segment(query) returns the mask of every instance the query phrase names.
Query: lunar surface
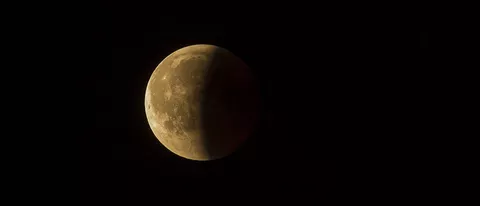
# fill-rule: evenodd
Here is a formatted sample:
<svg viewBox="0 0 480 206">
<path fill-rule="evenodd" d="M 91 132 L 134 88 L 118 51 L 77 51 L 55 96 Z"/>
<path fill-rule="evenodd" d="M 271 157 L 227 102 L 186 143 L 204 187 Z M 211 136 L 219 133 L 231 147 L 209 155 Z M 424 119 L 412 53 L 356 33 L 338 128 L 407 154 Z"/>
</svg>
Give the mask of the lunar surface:
<svg viewBox="0 0 480 206">
<path fill-rule="evenodd" d="M 193 45 L 179 49 L 168 56 L 159 64 L 150 77 L 146 90 L 145 101 L 146 116 L 151 129 L 156 137 L 167 149 L 181 157 L 193 160 L 210 160 L 222 158 L 234 152 L 251 134 L 257 118 L 258 110 L 258 93 L 253 80 L 253 76 L 248 66 L 239 58 L 227 50 L 213 45 Z"/>
</svg>

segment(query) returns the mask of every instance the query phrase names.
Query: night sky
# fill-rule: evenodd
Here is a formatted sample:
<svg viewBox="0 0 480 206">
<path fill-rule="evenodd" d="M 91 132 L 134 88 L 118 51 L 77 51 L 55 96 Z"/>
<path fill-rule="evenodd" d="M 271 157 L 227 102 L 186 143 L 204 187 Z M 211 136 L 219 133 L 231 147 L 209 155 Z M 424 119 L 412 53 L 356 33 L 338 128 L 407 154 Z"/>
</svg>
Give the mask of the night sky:
<svg viewBox="0 0 480 206">
<path fill-rule="evenodd" d="M 360 177 L 374 158 L 381 162 L 397 161 L 402 155 L 391 151 L 400 151 L 402 146 L 408 145 L 409 138 L 400 138 L 406 132 L 403 121 L 412 111 L 414 99 L 421 98 L 416 89 L 423 75 L 422 68 L 425 64 L 427 29 L 415 21 L 403 22 L 401 18 L 397 19 L 371 21 L 371 17 L 344 19 L 339 17 L 331 21 L 323 15 L 317 19 L 279 15 L 240 16 L 235 14 L 196 18 L 178 15 L 166 15 L 149 6 L 111 3 L 92 13 L 93 18 L 86 28 L 90 40 L 84 45 L 89 53 L 81 86 L 85 95 L 82 105 L 85 129 L 81 134 L 81 183 L 82 199 L 88 202 L 102 197 L 158 191 L 176 179 L 220 179 L 243 183 L 251 188 L 250 192 L 259 190 L 291 191 L 300 185 L 309 185 L 321 191 L 334 191 L 345 174 L 353 171 L 342 169 L 346 164 L 355 169 L 353 176 Z M 144 111 L 144 94 L 148 79 L 155 68 L 167 55 L 180 48 L 192 44 L 212 44 L 226 48 L 244 60 L 254 71 L 262 97 L 262 109 L 260 122 L 254 134 L 236 153 L 223 159 L 209 162 L 197 162 L 184 159 L 175 155 L 162 146 L 150 130 Z M 382 167 L 381 171 L 391 171 L 387 168 Z M 210 188 L 209 192 L 220 192 Z M 351 161 L 357 162 L 352 167 Z"/>
</svg>

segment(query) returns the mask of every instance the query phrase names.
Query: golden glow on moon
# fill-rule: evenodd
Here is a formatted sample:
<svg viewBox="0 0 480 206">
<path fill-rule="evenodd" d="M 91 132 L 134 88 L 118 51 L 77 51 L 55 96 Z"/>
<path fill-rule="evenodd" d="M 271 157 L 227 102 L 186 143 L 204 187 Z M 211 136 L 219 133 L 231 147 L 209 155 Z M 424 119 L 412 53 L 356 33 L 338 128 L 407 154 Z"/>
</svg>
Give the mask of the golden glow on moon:
<svg viewBox="0 0 480 206">
<path fill-rule="evenodd" d="M 157 138 L 167 149 L 181 157 L 193 160 L 209 160 L 221 158 L 230 154 L 236 150 L 251 132 L 256 115 L 256 108 L 257 100 L 252 76 L 246 64 L 230 52 L 222 48 L 211 45 L 192 45 L 178 50 L 166 57 L 157 67 L 152 74 L 147 85 L 145 96 L 145 104 L 146 114 L 150 127 Z"/>
</svg>

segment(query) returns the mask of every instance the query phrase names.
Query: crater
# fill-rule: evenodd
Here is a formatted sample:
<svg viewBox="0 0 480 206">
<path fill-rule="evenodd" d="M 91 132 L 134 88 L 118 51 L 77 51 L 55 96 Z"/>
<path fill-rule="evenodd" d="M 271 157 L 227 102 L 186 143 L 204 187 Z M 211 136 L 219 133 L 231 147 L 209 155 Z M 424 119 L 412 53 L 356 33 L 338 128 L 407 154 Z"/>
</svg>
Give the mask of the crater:
<svg viewBox="0 0 480 206">
<path fill-rule="evenodd" d="M 174 125 L 173 122 L 172 122 L 169 120 L 164 122 L 164 126 L 167 130 L 172 131 L 174 129 Z"/>
</svg>

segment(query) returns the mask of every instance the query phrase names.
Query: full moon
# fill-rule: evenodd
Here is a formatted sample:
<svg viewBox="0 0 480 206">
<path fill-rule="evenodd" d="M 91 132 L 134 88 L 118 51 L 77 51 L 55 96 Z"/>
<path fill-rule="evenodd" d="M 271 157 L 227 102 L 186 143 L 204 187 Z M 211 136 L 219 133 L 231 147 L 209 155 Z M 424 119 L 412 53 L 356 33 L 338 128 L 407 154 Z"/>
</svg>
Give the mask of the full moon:
<svg viewBox="0 0 480 206">
<path fill-rule="evenodd" d="M 199 44 L 182 48 L 168 55 L 154 70 L 148 82 L 145 97 L 145 109 L 148 122 L 151 129 L 156 137 L 168 150 L 181 157 L 193 160 L 212 160 L 221 158 L 229 155 L 238 149 L 242 144 L 252 133 L 257 118 L 259 98 L 257 88 L 254 83 L 254 79 L 250 69 L 241 59 L 226 49 L 212 45 Z"/>
</svg>

